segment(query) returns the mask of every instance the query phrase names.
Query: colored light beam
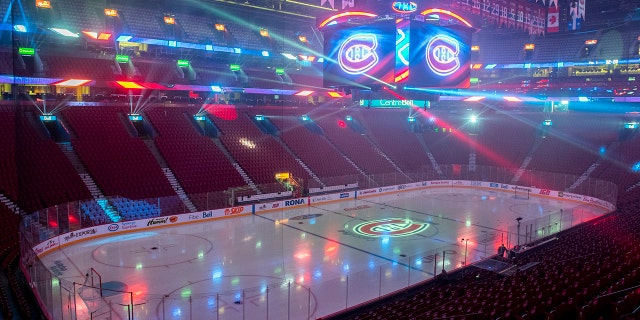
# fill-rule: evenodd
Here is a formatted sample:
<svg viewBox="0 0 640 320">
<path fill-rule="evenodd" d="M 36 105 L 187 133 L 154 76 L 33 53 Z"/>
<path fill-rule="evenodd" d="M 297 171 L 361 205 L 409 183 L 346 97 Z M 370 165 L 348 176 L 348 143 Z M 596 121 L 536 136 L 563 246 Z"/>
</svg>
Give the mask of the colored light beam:
<svg viewBox="0 0 640 320">
<path fill-rule="evenodd" d="M 421 12 L 421 15 L 428 16 L 426 15 L 435 14 L 442 14 L 447 15 L 457 20 L 467 26 L 471 28 L 473 28 L 473 26 L 465 19 L 459 15 L 451 11 L 442 9 L 435 8 L 431 8 Z"/>
<path fill-rule="evenodd" d="M 364 17 L 377 17 L 377 15 L 372 13 L 359 11 L 348 11 L 350 12 L 345 12 L 334 15 L 324 20 L 317 28 L 321 28 L 325 26 L 334 21 L 336 21 L 341 18 L 348 17 L 353 17 L 357 16 Z"/>
<path fill-rule="evenodd" d="M 511 96 L 504 96 L 503 99 L 509 102 L 520 102 L 523 101 L 519 98 Z"/>
<path fill-rule="evenodd" d="M 456 130 L 452 133 L 454 137 L 472 147 L 478 152 L 482 154 L 487 157 L 493 161 L 498 165 L 509 170 L 515 171 L 516 169 L 513 164 L 508 161 L 487 147 L 480 144 L 478 142 L 466 135 L 460 130 Z M 420 106 L 412 105 L 412 108 L 417 112 L 423 115 L 427 119 L 435 116 L 430 113 L 426 110 L 422 109 Z M 399 99 L 404 100 L 409 100 L 399 94 L 398 93 L 385 88 L 388 92 Z M 452 128 L 454 126 L 443 121 L 439 120 L 443 126 Z"/>
<path fill-rule="evenodd" d="M 245 18 L 244 16 L 240 17 L 229 13 L 228 10 L 219 10 L 202 1 L 192 0 L 186 0 L 190 5 L 201 10 L 221 17 L 228 21 L 242 25 L 254 30 L 258 30 L 261 26 L 253 23 Z M 292 39 L 290 35 L 278 32 L 277 30 L 273 30 L 270 35 L 273 40 L 279 43 L 283 43 L 302 52 L 306 52 L 322 59 L 324 59 L 323 53 L 309 48 L 306 44 L 302 44 L 296 39 Z M 239 4 L 245 7 L 255 8 L 261 10 L 276 12 L 279 14 L 283 14 L 315 19 L 315 17 L 293 12 L 284 11 L 246 4 Z"/>
<path fill-rule="evenodd" d="M 477 102 L 485 99 L 487 97 L 483 96 L 473 96 L 465 99 L 462 101 L 469 102 Z"/>
</svg>

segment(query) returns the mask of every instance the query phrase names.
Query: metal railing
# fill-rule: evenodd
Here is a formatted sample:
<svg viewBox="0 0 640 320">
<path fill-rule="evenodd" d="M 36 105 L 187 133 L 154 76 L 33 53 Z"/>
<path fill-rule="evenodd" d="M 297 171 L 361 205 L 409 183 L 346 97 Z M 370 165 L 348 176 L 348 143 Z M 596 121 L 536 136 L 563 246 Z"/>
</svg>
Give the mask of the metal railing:
<svg viewBox="0 0 640 320">
<path fill-rule="evenodd" d="M 450 271 L 494 255 L 494 245 L 500 241 L 510 247 L 536 241 L 572 227 L 594 217 L 593 208 L 587 204 L 575 206 L 571 209 L 554 211 L 536 219 L 519 221 L 498 234 L 487 235 L 487 239 L 477 239 L 476 254 L 472 255 L 458 244 L 450 244 L 415 255 L 405 257 L 364 270 L 347 274 L 339 278 L 323 282 L 299 284 L 294 281 L 275 280 L 258 286 L 229 291 L 200 293 L 178 293 L 160 296 L 147 296 L 144 301 L 123 302 L 129 293 L 121 292 L 115 295 L 117 299 L 108 300 L 98 309 L 116 313 L 122 318 L 133 317 L 133 306 L 138 304 L 157 305 L 157 313 L 153 316 L 162 319 L 194 319 L 204 315 L 212 319 L 229 319 L 241 314 L 250 318 L 305 318 L 328 314 L 373 300 L 432 278 L 443 270 Z M 85 315 L 76 311 L 74 299 L 83 298 L 78 291 L 91 292 L 90 285 L 75 283 L 71 285 L 53 274 L 38 258 L 32 249 L 37 244 L 59 234 L 95 225 L 96 221 L 89 219 L 84 211 L 96 200 L 74 202 L 45 209 L 24 217 L 21 223 L 21 265 L 47 313 L 54 319 L 79 319 Z M 464 165 L 442 165 L 442 175 L 430 168 L 411 173 L 397 173 L 339 177 L 322 179 L 327 182 L 334 181 L 340 184 L 358 183 L 361 189 L 430 180 L 472 180 L 510 184 L 515 171 L 497 167 L 474 166 L 475 171 Z M 517 185 L 564 191 L 581 177 L 572 175 L 527 171 Z M 597 198 L 615 204 L 617 196 L 617 186 L 611 182 L 588 178 L 570 192 Z M 177 196 L 130 201 L 141 202 L 158 207 L 158 215 L 171 215 L 188 212 Z M 229 192 L 189 195 L 200 211 L 227 207 L 228 202 L 223 201 Z M 314 298 L 319 296 L 333 297 L 319 305 Z M 106 198 L 110 203 L 115 203 L 123 198 Z M 180 310 L 180 314 L 175 314 L 174 310 Z"/>
</svg>

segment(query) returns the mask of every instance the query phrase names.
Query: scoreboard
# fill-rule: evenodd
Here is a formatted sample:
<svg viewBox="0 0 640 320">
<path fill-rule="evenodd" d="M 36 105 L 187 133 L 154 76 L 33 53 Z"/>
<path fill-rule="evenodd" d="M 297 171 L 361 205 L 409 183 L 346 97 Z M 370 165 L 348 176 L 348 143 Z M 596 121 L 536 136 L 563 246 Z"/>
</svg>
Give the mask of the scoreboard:
<svg viewBox="0 0 640 320">
<path fill-rule="evenodd" d="M 393 21 L 389 20 L 361 26 L 346 26 L 340 25 L 325 29 L 324 39 L 325 61 L 323 67 L 324 85 L 325 87 L 366 85 L 376 83 L 376 78 L 385 82 L 392 82 L 394 74 L 395 28 Z"/>
<path fill-rule="evenodd" d="M 347 23 L 328 25 L 323 28 L 325 61 L 323 67 L 324 87 L 366 87 L 373 84 L 398 84 L 419 87 L 437 87 L 458 88 L 469 87 L 472 28 L 461 26 L 442 26 L 416 20 L 384 18 L 367 24 L 354 25 Z"/>
<path fill-rule="evenodd" d="M 410 34 L 410 60 L 409 75 L 406 82 L 407 85 L 423 87 L 469 87 L 470 79 L 471 33 L 450 28 L 445 28 L 428 24 L 412 24 Z"/>
</svg>

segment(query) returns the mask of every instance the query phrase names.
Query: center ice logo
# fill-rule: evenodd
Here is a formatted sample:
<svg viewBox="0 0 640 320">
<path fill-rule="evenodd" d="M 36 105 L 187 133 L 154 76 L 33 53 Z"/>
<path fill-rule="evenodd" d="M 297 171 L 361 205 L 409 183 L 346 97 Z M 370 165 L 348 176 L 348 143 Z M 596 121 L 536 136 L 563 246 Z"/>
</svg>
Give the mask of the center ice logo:
<svg viewBox="0 0 640 320">
<path fill-rule="evenodd" d="M 344 72 L 351 74 L 361 74 L 367 72 L 377 64 L 379 59 L 375 50 L 378 44 L 376 34 L 355 34 L 345 40 L 340 47 L 338 54 L 338 61 L 339 65 Z"/>
<path fill-rule="evenodd" d="M 447 76 L 452 74 L 460 68 L 460 62 L 458 56 L 460 52 L 459 43 L 456 39 L 445 35 L 437 35 L 428 42 L 426 49 L 426 60 L 429 67 L 433 72 L 441 76 Z"/>
<path fill-rule="evenodd" d="M 384 236 L 395 237 L 400 237 L 413 235 L 421 232 L 425 230 L 429 227 L 429 223 L 418 223 L 408 219 L 398 218 L 390 218 L 386 219 L 376 220 L 358 224 L 352 229 L 355 233 L 371 237 L 380 237 Z"/>
</svg>

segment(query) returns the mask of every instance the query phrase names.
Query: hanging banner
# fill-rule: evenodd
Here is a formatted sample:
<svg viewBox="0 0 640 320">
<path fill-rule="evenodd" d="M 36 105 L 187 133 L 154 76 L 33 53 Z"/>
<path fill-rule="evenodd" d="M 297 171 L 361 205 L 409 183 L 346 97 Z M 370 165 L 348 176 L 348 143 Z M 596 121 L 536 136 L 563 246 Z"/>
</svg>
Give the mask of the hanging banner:
<svg viewBox="0 0 640 320">
<path fill-rule="evenodd" d="M 578 5 L 578 16 L 583 20 L 585 19 L 586 7 L 586 0 L 579 0 Z"/>
<path fill-rule="evenodd" d="M 517 30 L 524 30 L 524 5 L 519 3 L 517 5 L 518 9 L 517 10 Z"/>
<path fill-rule="evenodd" d="M 472 0 L 472 14 L 477 15 L 481 15 L 481 0 Z"/>
<path fill-rule="evenodd" d="M 514 29 L 516 25 L 517 13 L 517 4 L 513 2 L 512 1 L 509 5 L 510 7 L 509 9 L 508 26 L 509 29 Z"/>
<path fill-rule="evenodd" d="M 549 7 L 548 9 L 547 22 L 547 32 L 550 33 L 554 33 L 559 32 L 559 12 L 557 8 L 553 7 Z"/>
<path fill-rule="evenodd" d="M 500 0 L 501 8 L 501 12 L 500 16 L 499 25 L 502 28 L 507 28 L 509 7 L 509 4 L 507 0 Z"/>
<path fill-rule="evenodd" d="M 504 27 L 526 31 L 530 33 L 541 33 L 542 24 L 546 19 L 545 13 L 540 4 L 532 3 L 522 0 L 456 0 L 452 5 L 453 8 L 458 9 L 480 17 L 484 20 L 491 24 Z M 536 18 L 540 21 L 536 23 Z"/>
<path fill-rule="evenodd" d="M 492 3 L 490 3 L 489 8 L 490 10 L 489 15 L 491 23 L 495 25 L 499 25 L 499 22 L 502 4 L 501 1 L 495 1 Z"/>
</svg>

